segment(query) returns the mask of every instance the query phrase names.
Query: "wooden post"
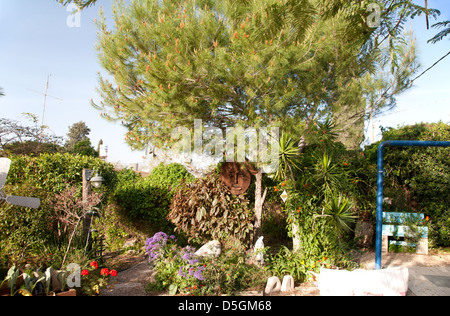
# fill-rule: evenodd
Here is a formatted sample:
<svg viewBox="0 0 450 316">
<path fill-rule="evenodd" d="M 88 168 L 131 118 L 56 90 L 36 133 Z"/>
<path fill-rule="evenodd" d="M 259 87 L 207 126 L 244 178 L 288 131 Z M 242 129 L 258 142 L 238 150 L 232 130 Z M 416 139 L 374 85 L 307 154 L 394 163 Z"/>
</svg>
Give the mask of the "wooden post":
<svg viewBox="0 0 450 316">
<path fill-rule="evenodd" d="M 90 181 L 91 175 L 91 170 L 87 169 L 83 169 L 82 174 L 82 200 L 84 204 L 87 204 L 91 190 L 91 185 Z M 83 219 L 83 240 L 86 240 L 87 237 L 89 232 L 91 219 L 91 215 L 90 217 L 87 213 Z"/>
</svg>

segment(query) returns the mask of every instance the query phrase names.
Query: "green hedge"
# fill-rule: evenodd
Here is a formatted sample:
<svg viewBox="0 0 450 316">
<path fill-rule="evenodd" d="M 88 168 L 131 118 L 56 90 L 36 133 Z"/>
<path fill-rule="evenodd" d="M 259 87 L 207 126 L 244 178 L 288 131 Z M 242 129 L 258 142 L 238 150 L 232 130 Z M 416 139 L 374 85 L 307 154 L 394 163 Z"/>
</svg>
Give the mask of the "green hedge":
<svg viewBox="0 0 450 316">
<path fill-rule="evenodd" d="M 50 205 L 51 199 L 69 186 L 75 186 L 78 190 L 77 195 L 82 196 L 82 170 L 86 168 L 96 170 L 106 180 L 101 188 L 92 190 L 103 194 L 101 219 L 93 222 L 94 226 L 106 239 L 107 246 L 120 247 L 126 239 L 140 235 L 139 227 L 145 227 L 146 235 L 152 230 L 160 230 L 171 226 L 166 219 L 173 193 L 171 191 L 183 178 L 190 182 L 193 178 L 183 166 L 176 164 L 159 166 L 146 179 L 132 170 L 116 171 L 113 166 L 97 158 L 84 156 L 83 155 L 59 154 L 43 154 L 38 157 L 22 156 L 11 156 L 12 163 L 4 190 L 10 195 L 28 196 L 40 198 L 41 206 L 38 211 L 6 204 L 0 207 L 0 268 L 8 265 L 11 261 L 18 262 L 28 261 L 30 257 L 39 257 L 38 262 L 43 262 L 44 255 L 47 264 L 53 264 L 61 260 L 67 245 L 62 245 L 55 229 L 55 214 Z"/>
<path fill-rule="evenodd" d="M 112 165 L 96 158 L 67 154 L 43 154 L 38 157 L 22 156 L 11 156 L 12 163 L 4 190 L 9 195 L 27 196 L 40 198 L 41 202 L 40 208 L 36 210 L 4 204 L 0 209 L 0 262 L 0 266 L 8 265 L 8 261 L 22 261 L 37 255 L 41 264 L 45 264 L 43 257 L 50 264 L 59 260 L 57 256 L 64 252 L 65 247 L 57 242 L 57 232 L 54 225 L 55 221 L 55 214 L 50 205 L 51 199 L 69 186 L 79 187 L 79 193 L 81 197 L 82 183 L 82 169 L 86 168 L 98 170 L 105 179 L 104 186 L 96 191 L 104 194 L 105 203 L 117 182 L 116 173 Z"/>
<path fill-rule="evenodd" d="M 38 157 L 22 156 L 11 156 L 12 163 L 7 180 L 7 184 L 14 185 L 19 185 L 26 184 L 50 194 L 60 193 L 69 184 L 79 185 L 81 191 L 82 177 L 82 169 L 95 169 L 105 180 L 104 185 L 99 192 L 105 193 L 109 193 L 114 187 L 117 181 L 116 174 L 113 166 L 100 159 L 87 156 L 64 154 L 43 154 Z"/>
<path fill-rule="evenodd" d="M 161 230 L 166 230 L 171 228 L 166 218 L 173 195 L 173 189 L 184 179 L 189 182 L 195 178 L 181 165 L 175 163 L 168 165 L 161 165 L 154 169 L 148 177 L 143 178 L 139 175 L 132 175 L 125 170 L 119 178 L 119 182 L 111 200 L 132 220 L 142 220 L 150 222 L 154 229 Z"/>
</svg>

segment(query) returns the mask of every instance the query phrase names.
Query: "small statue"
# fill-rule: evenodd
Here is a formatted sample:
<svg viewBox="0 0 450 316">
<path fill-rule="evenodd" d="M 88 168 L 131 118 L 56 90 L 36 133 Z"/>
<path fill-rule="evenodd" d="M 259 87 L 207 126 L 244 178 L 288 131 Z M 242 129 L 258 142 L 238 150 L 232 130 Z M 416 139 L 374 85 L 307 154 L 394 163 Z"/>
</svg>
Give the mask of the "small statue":
<svg viewBox="0 0 450 316">
<path fill-rule="evenodd" d="M 265 264 L 264 263 L 264 247 L 263 236 L 262 236 L 255 242 L 254 252 L 256 255 L 256 262 L 261 265 Z"/>
</svg>

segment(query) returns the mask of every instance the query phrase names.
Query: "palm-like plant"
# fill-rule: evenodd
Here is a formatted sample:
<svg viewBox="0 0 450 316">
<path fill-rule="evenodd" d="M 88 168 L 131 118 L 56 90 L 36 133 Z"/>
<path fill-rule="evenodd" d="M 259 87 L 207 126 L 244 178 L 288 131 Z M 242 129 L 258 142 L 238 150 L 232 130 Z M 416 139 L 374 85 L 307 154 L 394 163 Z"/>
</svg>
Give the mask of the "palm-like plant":
<svg viewBox="0 0 450 316">
<path fill-rule="evenodd" d="M 326 153 L 323 153 L 322 159 L 318 159 L 318 161 L 315 167 L 315 172 L 312 177 L 314 181 L 316 186 L 320 189 L 320 192 L 325 195 L 332 192 L 332 190 L 339 187 L 340 179 L 342 176 L 342 172 L 338 169 L 338 165 L 332 164 L 332 157 Z"/>
<path fill-rule="evenodd" d="M 320 215 L 331 219 L 331 224 L 335 227 L 336 231 L 340 233 L 351 230 L 350 225 L 357 217 L 354 214 L 353 206 L 350 200 L 346 197 L 339 193 L 333 192 L 327 196 L 323 210 L 323 215 Z"/>
<path fill-rule="evenodd" d="M 289 174 L 294 183 L 295 188 L 295 181 L 293 172 L 293 168 L 299 169 L 296 159 L 297 160 L 299 155 L 298 148 L 297 144 L 292 137 L 284 133 L 281 137 L 279 141 L 279 158 L 277 162 L 276 170 L 274 178 L 280 180 L 287 179 Z"/>
</svg>

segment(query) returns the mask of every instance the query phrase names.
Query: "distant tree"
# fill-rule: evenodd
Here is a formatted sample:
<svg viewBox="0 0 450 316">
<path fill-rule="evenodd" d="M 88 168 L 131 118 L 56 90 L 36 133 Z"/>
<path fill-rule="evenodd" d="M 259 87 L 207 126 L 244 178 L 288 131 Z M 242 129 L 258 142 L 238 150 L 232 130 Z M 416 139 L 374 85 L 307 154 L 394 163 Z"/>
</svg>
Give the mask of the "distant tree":
<svg viewBox="0 0 450 316">
<path fill-rule="evenodd" d="M 91 131 L 89 127 L 83 121 L 79 121 L 81 122 L 75 123 L 69 127 L 68 139 L 66 143 L 66 148 L 69 152 L 70 151 L 74 149 L 76 144 L 87 139 Z"/>
<path fill-rule="evenodd" d="M 88 136 L 92 130 L 87 126 L 85 122 L 81 121 L 76 123 L 69 127 L 68 139 L 66 142 L 65 149 L 69 152 L 75 154 L 79 154 L 89 156 L 98 156 L 98 152 L 93 148 L 90 140 Z"/>
<path fill-rule="evenodd" d="M 3 88 L 0 87 L 0 96 L 4 96 Z"/>
<path fill-rule="evenodd" d="M 13 154 L 14 155 L 39 155 L 43 153 L 53 153 L 61 151 L 62 137 L 52 135 L 45 133 L 45 129 L 34 124 L 34 126 L 28 126 L 16 121 L 3 118 L 0 118 L 0 153 L 3 155 Z M 37 121 L 37 116 L 30 115 L 35 124 Z"/>
</svg>

